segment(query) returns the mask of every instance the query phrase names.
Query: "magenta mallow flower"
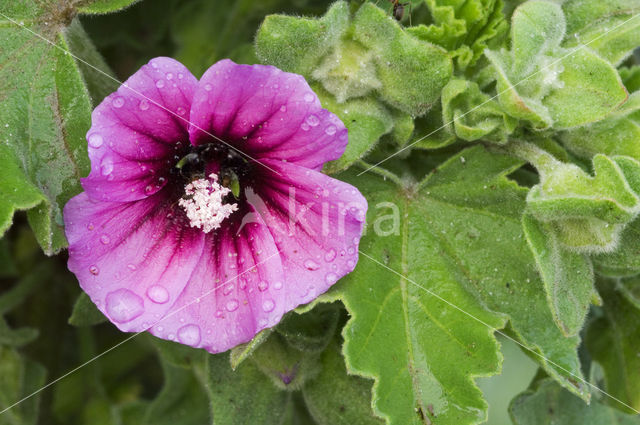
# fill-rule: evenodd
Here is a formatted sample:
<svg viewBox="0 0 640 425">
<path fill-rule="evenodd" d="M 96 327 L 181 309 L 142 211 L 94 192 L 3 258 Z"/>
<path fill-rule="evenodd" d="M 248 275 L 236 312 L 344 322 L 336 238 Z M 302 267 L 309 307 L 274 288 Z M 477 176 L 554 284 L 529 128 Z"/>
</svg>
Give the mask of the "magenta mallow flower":
<svg viewBox="0 0 640 425">
<path fill-rule="evenodd" d="M 226 59 L 214 64 L 199 81 L 181 64 L 169 58 L 154 58 L 93 110 L 91 128 L 87 135 L 91 172 L 81 183 L 85 191 L 69 201 L 63 211 L 69 247 L 69 267 L 98 308 L 121 330 L 131 332 L 149 330 L 153 335 L 217 353 L 251 339 L 257 332 L 278 323 L 283 314 L 314 299 L 355 267 L 367 204 L 356 188 L 319 172 L 325 162 L 339 158 L 347 145 L 347 129 L 336 116 L 323 108 L 303 77 L 265 65 L 238 65 Z"/>
</svg>

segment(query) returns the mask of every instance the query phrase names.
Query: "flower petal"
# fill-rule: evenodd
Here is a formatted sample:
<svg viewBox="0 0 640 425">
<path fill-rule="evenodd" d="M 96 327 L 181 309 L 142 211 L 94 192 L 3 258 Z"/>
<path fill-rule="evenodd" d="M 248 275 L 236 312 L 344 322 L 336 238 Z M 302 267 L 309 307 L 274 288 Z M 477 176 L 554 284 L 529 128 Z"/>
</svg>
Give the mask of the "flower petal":
<svg viewBox="0 0 640 425">
<path fill-rule="evenodd" d="M 354 269 L 358 259 L 358 248 L 367 209 L 367 201 L 355 187 L 318 172 L 285 162 L 266 160 L 266 164 L 276 172 L 265 170 L 263 179 L 265 183 L 255 188 L 256 196 L 247 195 L 248 200 L 261 215 L 273 234 L 282 259 L 285 272 L 286 311 L 290 310 L 301 304 L 309 302 L 328 289 L 339 279 Z"/>
<path fill-rule="evenodd" d="M 87 135 L 89 156 L 91 161 L 91 174 L 82 180 L 84 190 L 93 198 L 111 201 L 129 201 L 144 198 L 160 190 L 166 181 L 170 166 L 166 163 L 188 146 L 188 117 L 192 99 L 198 83 L 196 78 L 181 64 L 173 59 L 160 57 L 152 60 L 133 75 L 115 92 L 105 98 L 92 114 L 92 126 Z"/>
<path fill-rule="evenodd" d="M 83 193 L 71 199 L 65 206 L 64 212 L 66 236 L 69 241 L 69 256 L 68 267 L 77 277 L 82 288 L 105 315 L 123 331 L 142 331 L 162 317 L 175 302 L 185 287 L 202 251 L 204 235 L 201 231 L 191 228 L 180 219 L 169 216 L 171 209 L 161 192 L 142 200 L 125 203 L 105 202 L 93 200 Z"/>
<path fill-rule="evenodd" d="M 225 351 L 238 344 L 249 341 L 261 330 L 278 323 L 285 311 L 285 290 L 283 286 L 283 271 L 280 257 L 268 228 L 264 224 L 254 223 L 240 228 L 240 219 L 207 236 L 204 250 L 185 289 L 168 314 L 155 326 L 150 329 L 151 333 L 161 338 L 173 340 L 196 347 L 202 347 L 213 353 Z"/>
<path fill-rule="evenodd" d="M 339 118 L 322 107 L 318 99 L 302 76 L 284 72 L 272 66 L 258 65 L 239 65 L 229 60 L 221 60 L 206 71 L 201 80 L 194 96 L 191 117 L 193 125 L 190 129 L 191 142 L 196 145 L 212 142 L 212 137 L 207 132 L 220 138 L 254 159 L 279 159 L 319 170 L 325 162 L 339 158 L 347 145 L 347 130 Z"/>
</svg>

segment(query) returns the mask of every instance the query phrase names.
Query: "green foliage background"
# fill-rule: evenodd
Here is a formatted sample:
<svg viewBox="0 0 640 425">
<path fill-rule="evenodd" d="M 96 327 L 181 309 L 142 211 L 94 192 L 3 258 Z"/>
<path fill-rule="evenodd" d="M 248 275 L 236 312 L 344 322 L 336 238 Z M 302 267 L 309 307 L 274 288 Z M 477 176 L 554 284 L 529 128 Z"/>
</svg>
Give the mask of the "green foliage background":
<svg viewBox="0 0 640 425">
<path fill-rule="evenodd" d="M 636 0 L 411 0 L 401 24 L 391 19 L 391 2 L 296 0 L 0 0 L 0 303 L 0 411 L 28 398 L 0 415 L 0 424 L 437 424 L 640 424 L 640 343 L 640 68 L 633 52 L 640 42 L 640 2 Z M 213 62 L 226 57 L 242 63 L 267 63 L 306 76 L 326 108 L 339 115 L 351 132 L 344 157 L 326 166 L 325 171 L 358 187 L 371 205 L 358 268 L 313 303 L 288 314 L 276 328 L 262 332 L 250 343 L 217 356 L 142 334 L 127 341 L 94 307 L 65 266 L 62 205 L 80 190 L 78 179 L 89 171 L 85 138 L 92 108 L 142 65 L 155 56 L 173 56 L 199 77 Z M 387 232 L 389 209 L 375 207 L 393 204 L 398 211 L 398 232 Z M 59 381 L 40 392 L 33 393 L 62 375 Z M 618 400 L 606 396 L 587 383 L 601 388 Z"/>
</svg>

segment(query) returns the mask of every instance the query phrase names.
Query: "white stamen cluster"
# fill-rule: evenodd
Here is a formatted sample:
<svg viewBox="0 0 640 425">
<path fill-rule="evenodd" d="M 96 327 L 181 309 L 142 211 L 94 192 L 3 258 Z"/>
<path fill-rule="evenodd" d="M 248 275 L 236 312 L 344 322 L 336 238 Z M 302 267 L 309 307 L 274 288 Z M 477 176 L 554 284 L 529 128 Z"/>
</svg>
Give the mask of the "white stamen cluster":
<svg viewBox="0 0 640 425">
<path fill-rule="evenodd" d="M 185 186 L 185 196 L 179 200 L 179 205 L 183 207 L 190 221 L 190 226 L 200 228 L 206 233 L 218 228 L 223 221 L 238 209 L 237 204 L 224 204 L 223 199 L 231 190 L 218 184 L 218 176 L 215 174 L 211 174 L 208 179 L 197 179 Z"/>
</svg>

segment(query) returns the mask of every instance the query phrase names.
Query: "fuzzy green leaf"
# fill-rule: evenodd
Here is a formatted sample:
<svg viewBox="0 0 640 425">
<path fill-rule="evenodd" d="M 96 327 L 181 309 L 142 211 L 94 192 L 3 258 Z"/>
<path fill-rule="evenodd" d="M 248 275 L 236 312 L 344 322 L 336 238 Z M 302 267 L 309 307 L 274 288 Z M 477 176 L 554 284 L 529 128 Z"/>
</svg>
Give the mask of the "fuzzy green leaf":
<svg viewBox="0 0 640 425">
<path fill-rule="evenodd" d="M 640 35 L 640 17 L 634 17 L 640 10 L 640 1 L 636 0 L 570 0 L 561 4 L 567 18 L 568 39 L 571 44 L 588 44 L 589 48 L 593 50 L 606 60 L 616 65 L 622 62 L 638 45 L 638 39 Z"/>
<path fill-rule="evenodd" d="M 46 370 L 39 364 L 24 358 L 15 350 L 0 346 L 0 405 L 3 409 L 15 403 L 39 389 L 45 384 Z M 35 395 L 0 415 L 0 425 L 34 425 L 38 423 L 38 416 L 40 400 L 39 395 Z"/>
<path fill-rule="evenodd" d="M 593 52 L 580 46 L 570 49 L 560 46 L 565 34 L 565 19 L 559 4 L 543 0 L 533 0 L 520 5 L 513 14 L 511 37 L 512 45 L 510 51 L 486 51 L 487 57 L 496 69 L 498 98 L 505 111 L 516 118 L 529 121 L 534 128 L 545 128 L 552 126 L 556 129 L 572 128 L 601 120 L 627 99 L 627 93 L 615 68 L 608 62 Z"/>
<path fill-rule="evenodd" d="M 614 280 L 602 279 L 598 286 L 599 291 L 604 301 L 604 315 L 592 323 L 588 330 L 586 338 L 586 344 L 593 359 L 603 367 L 605 374 L 605 390 L 636 410 L 640 409 L 640 358 L 638 354 L 640 350 L 640 306 L 630 300 L 616 285 L 626 286 L 624 281 L 618 282 Z M 634 287 L 637 283 L 637 279 L 630 282 Z M 616 407 L 628 410 L 617 403 Z"/>
<path fill-rule="evenodd" d="M 78 12 L 86 14 L 101 14 L 114 12 L 123 9 L 132 5 L 140 0 L 80 0 L 76 6 Z"/>
<path fill-rule="evenodd" d="M 640 273 L 640 218 L 637 218 L 623 230 L 618 247 L 615 251 L 608 253 L 595 256 L 593 260 L 598 269 L 599 273 L 611 276 L 630 276 Z"/>
<path fill-rule="evenodd" d="M 536 390 L 529 390 L 516 397 L 510 405 L 510 413 L 514 425 L 534 425 L 551 424 L 574 425 L 637 425 L 638 421 L 636 417 L 622 413 L 599 402 L 594 402 L 588 405 L 549 379 L 545 379 L 539 382 Z"/>
<path fill-rule="evenodd" d="M 584 323 L 588 310 L 594 288 L 594 278 L 593 269 L 590 259 L 585 255 L 569 251 L 558 241 L 555 233 L 547 224 L 540 222 L 526 213 L 523 217 L 523 226 L 528 243 L 533 253 L 544 284 L 550 308 L 556 322 L 565 335 L 577 335 Z"/>
<path fill-rule="evenodd" d="M 227 355 L 220 354 L 218 355 L 208 356 L 206 385 L 210 396 L 212 412 L 216 425 L 277 425 L 281 424 L 286 413 L 286 407 L 291 394 L 289 392 L 278 390 L 262 372 L 257 368 L 253 362 L 244 362 L 234 372 L 230 367 Z"/>
<path fill-rule="evenodd" d="M 496 373 L 500 360 L 492 327 L 501 328 L 509 318 L 513 333 L 523 344 L 580 378 L 581 374 L 576 352 L 577 338 L 565 338 L 555 324 L 546 303 L 546 296 L 522 233 L 520 221 L 526 191 L 503 177 L 520 166 L 520 162 L 506 156 L 491 154 L 477 146 L 454 156 L 417 187 L 402 188 L 378 178 L 343 175 L 345 179 L 357 185 L 373 206 L 388 201 L 399 207 L 397 212 L 402 224 L 397 233 L 375 236 L 370 231 L 361 243 L 362 257 L 355 271 L 342 280 L 333 295 L 342 299 L 352 317 L 343 331 L 345 358 L 350 371 L 375 379 L 373 402 L 375 411 L 393 424 L 416 424 L 425 422 L 425 418 L 435 424 L 457 424 L 475 423 L 484 419 L 486 406 L 471 378 Z M 566 372 L 546 361 L 537 358 L 547 371 L 572 390 L 588 398 L 585 388 Z M 389 208 L 369 209 L 368 223 L 384 231 L 390 221 Z M 485 323 L 480 323 L 417 286 L 418 285 L 436 293 Z"/>
<path fill-rule="evenodd" d="M 28 209 L 29 221 L 43 250 L 48 254 L 52 254 L 67 246 L 63 231 L 62 207 L 69 198 L 80 191 L 79 178 L 88 172 L 85 136 L 90 120 L 91 103 L 78 66 L 68 53 L 67 10 L 64 3 L 50 5 L 22 2 L 5 2 L 0 8 L 0 12 L 23 25 L 15 24 L 3 18 L 0 22 L 0 43 L 3 47 L 0 53 L 0 100 L 3 106 L 0 112 L 0 159 L 12 174 L 0 176 L 0 195 L 2 199 L 0 210 L 0 231 L 6 230 L 15 209 Z M 29 30 L 42 35 L 58 48 L 35 36 Z"/>
<path fill-rule="evenodd" d="M 78 297 L 73 307 L 72 313 L 67 322 L 72 325 L 81 327 L 86 326 L 91 326 L 106 322 L 107 318 L 99 311 L 93 302 L 86 293 L 82 292 Z"/>
<path fill-rule="evenodd" d="M 353 425 L 381 425 L 385 422 L 373 416 L 371 408 L 371 393 L 372 381 L 347 374 L 345 367 L 340 345 L 334 340 L 323 353 L 320 360 L 322 369 L 318 376 L 308 382 L 303 389 L 304 399 L 309 410 L 315 421 L 320 425 L 348 424 Z"/>
<path fill-rule="evenodd" d="M 290 345 L 298 350 L 312 352 L 319 352 L 325 349 L 333 337 L 335 332 L 340 312 L 338 306 L 334 304 L 320 304 L 311 311 L 301 314 L 294 312 L 289 313 L 280 323 L 275 330 L 285 338 Z"/>
</svg>

